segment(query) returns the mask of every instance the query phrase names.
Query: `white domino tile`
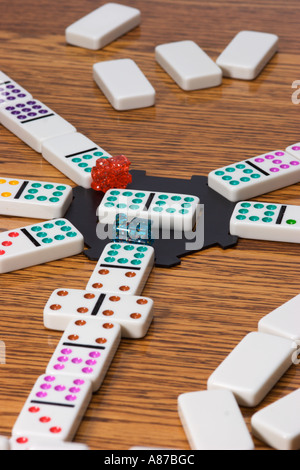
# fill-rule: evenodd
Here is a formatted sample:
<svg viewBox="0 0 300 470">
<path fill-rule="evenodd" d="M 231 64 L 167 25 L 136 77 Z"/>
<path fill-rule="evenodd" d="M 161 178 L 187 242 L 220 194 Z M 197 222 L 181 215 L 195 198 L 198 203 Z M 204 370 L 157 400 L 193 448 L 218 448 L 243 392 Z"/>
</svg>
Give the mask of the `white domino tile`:
<svg viewBox="0 0 300 470">
<path fill-rule="evenodd" d="M 300 449 L 300 389 L 298 389 L 257 412 L 252 416 L 251 423 L 253 435 L 274 449 L 283 451 Z"/>
<path fill-rule="evenodd" d="M 32 95 L 26 90 L 8 76 L 0 70 L 0 107 L 11 104 L 12 105 L 20 100 L 27 99 L 31 99 Z M 1 123 L 1 117 L 0 120 Z"/>
<path fill-rule="evenodd" d="M 98 208 L 97 214 L 100 222 L 107 224 L 114 224 L 117 214 L 124 213 L 130 218 L 136 218 L 152 220 L 152 228 L 160 228 L 160 227 L 173 229 L 176 231 L 191 231 L 196 223 L 197 215 L 197 209 L 200 203 L 200 199 L 193 195 L 173 193 L 154 192 L 141 190 L 117 189 L 112 189 L 106 192 Z"/>
<path fill-rule="evenodd" d="M 87 189 L 91 187 L 92 180 L 91 176 L 92 168 L 95 167 L 98 159 L 102 158 L 106 159 L 112 156 L 84 135 L 78 132 L 59 136 L 43 142 L 42 149 L 42 156 L 46 160 L 74 182 L 79 185 Z"/>
<path fill-rule="evenodd" d="M 72 187 L 68 185 L 50 182 L 46 182 L 33 180 L 24 180 L 17 178 L 0 177 L 0 214 L 4 215 L 42 219 L 47 219 L 63 217 L 65 214 L 73 199 L 73 194 Z"/>
<path fill-rule="evenodd" d="M 214 390 L 212 391 L 202 391 L 190 392 L 179 395 L 178 400 L 178 412 L 186 435 L 190 446 L 192 450 L 254 450 L 254 445 L 238 405 L 234 396 L 230 391 L 224 390 Z"/>
<path fill-rule="evenodd" d="M 259 321 L 258 326 L 258 331 L 284 337 L 296 341 L 300 341 L 300 293 L 265 316 Z"/>
<path fill-rule="evenodd" d="M 224 76 L 237 79 L 252 80 L 256 78 L 278 50 L 278 45 L 279 39 L 277 35 L 263 32 L 249 31 L 240 31 L 233 39 L 217 59 L 216 62 L 218 66 L 222 69 Z"/>
<path fill-rule="evenodd" d="M 234 202 L 248 199 L 300 182 L 300 161 L 293 157 L 288 153 L 281 150 L 278 150 L 235 163 L 226 166 L 210 172 L 208 176 L 208 186 L 229 200 Z"/>
<path fill-rule="evenodd" d="M 75 442 L 69 442 L 45 438 L 41 438 L 33 436 L 18 436 L 10 438 L 10 450 L 17 451 L 31 451 L 47 451 L 51 450 L 64 451 L 80 451 L 91 450 L 88 446 L 84 444 Z"/>
<path fill-rule="evenodd" d="M 237 401 L 241 406 L 254 407 L 260 403 L 278 381 L 292 364 L 292 356 L 295 349 L 295 343 L 288 339 L 259 332 L 252 332 L 245 336 L 243 339 L 231 352 L 211 375 L 208 380 L 207 386 L 208 390 L 225 389 L 230 391 L 234 394 Z"/>
<path fill-rule="evenodd" d="M 67 219 L 54 219 L 49 221 L 43 222 L 9 231 L 2 232 L 0 235 L 0 273 L 5 273 L 71 256 L 81 253 L 84 248 L 84 240 L 82 235 Z"/>
<path fill-rule="evenodd" d="M 38 378 L 31 391 L 12 429 L 12 437 L 20 441 L 30 438 L 47 439 L 63 441 L 71 441 L 75 435 L 92 397 L 92 383 L 87 379 L 80 379 L 74 376 L 59 374 L 44 374 Z"/>
<path fill-rule="evenodd" d="M 41 153 L 42 147 L 42 143 L 46 140 L 64 134 L 69 134 L 76 131 L 75 127 L 68 122 L 45 105 L 39 101 L 31 98 L 32 99 L 24 99 L 12 104 L 7 104 L 0 108 L 0 123 L 37 152 Z"/>
<path fill-rule="evenodd" d="M 115 60 L 105 61 L 94 64 L 93 69 L 93 78 L 100 89 L 115 110 L 122 111 L 155 106 L 156 94 L 155 90 L 147 78 L 134 60 L 125 58 Z"/>
<path fill-rule="evenodd" d="M 159 65 L 169 74 L 179 87 L 186 91 L 215 87 L 221 85 L 222 81 L 222 71 L 210 57 L 193 41 L 186 40 L 160 45 L 155 48 L 155 58 Z"/>
<path fill-rule="evenodd" d="M 141 21 L 141 13 L 138 9 L 115 3 L 107 3 L 83 17 L 68 27 L 65 32 L 67 43 L 76 46 L 93 50 L 98 50 L 117 39 L 139 25 Z"/>
<path fill-rule="evenodd" d="M 79 320 L 89 318 L 97 318 L 103 321 L 118 323 L 121 328 L 121 333 L 122 337 L 133 338 L 141 338 L 145 336 L 153 319 L 154 311 L 153 299 L 131 295 L 99 293 L 92 291 L 60 288 L 54 291 L 49 298 L 44 308 L 44 326 L 47 328 L 62 331 L 66 329 L 71 320 Z"/>
<path fill-rule="evenodd" d="M 158 451 L 166 450 L 168 451 L 173 450 L 175 451 L 179 449 L 176 449 L 169 448 L 155 447 L 148 447 L 138 446 L 134 446 L 129 449 L 129 450 L 138 451 Z"/>
<path fill-rule="evenodd" d="M 3 450 L 10 450 L 10 443 L 9 439 L 3 436 L 0 436 L 0 451 Z"/>
<path fill-rule="evenodd" d="M 300 243 L 300 206 L 288 205 L 251 201 L 242 201 L 236 204 L 236 205 L 230 220 L 230 234 L 244 238 L 293 243 Z"/>
<path fill-rule="evenodd" d="M 290 155 L 298 160 L 300 160 L 300 142 L 289 146 L 286 148 L 286 152 L 290 154 Z"/>
<path fill-rule="evenodd" d="M 63 334 L 60 341 L 49 362 L 46 371 L 48 374 L 62 373 L 65 375 L 75 376 L 79 379 L 88 379 L 92 382 L 93 392 L 95 392 L 100 388 L 109 367 L 119 346 L 121 335 L 121 329 L 119 324 L 106 320 L 90 317 L 85 319 L 75 320 L 71 320 Z"/>
<path fill-rule="evenodd" d="M 141 295 L 141 294 L 150 274 L 154 264 L 155 256 L 153 247 L 135 244 L 119 243 L 108 243 L 104 249 L 88 282 L 86 290 L 108 293 L 110 292 L 119 294 L 134 295 Z"/>
</svg>

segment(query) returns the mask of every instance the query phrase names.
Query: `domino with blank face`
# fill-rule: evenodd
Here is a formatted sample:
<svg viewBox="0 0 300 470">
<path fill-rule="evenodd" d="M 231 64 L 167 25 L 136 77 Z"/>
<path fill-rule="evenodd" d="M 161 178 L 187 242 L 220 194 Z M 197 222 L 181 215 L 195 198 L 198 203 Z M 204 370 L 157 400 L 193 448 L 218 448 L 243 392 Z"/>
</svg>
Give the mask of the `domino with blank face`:
<svg viewBox="0 0 300 470">
<path fill-rule="evenodd" d="M 213 87 L 221 85 L 222 81 L 222 71 L 215 63 L 194 41 L 184 40 L 160 45 L 155 48 L 155 57 L 160 66 L 165 70 L 182 89 L 188 91 Z"/>
<path fill-rule="evenodd" d="M 102 158 L 106 159 L 112 156 L 84 135 L 78 132 L 74 133 L 55 137 L 44 142 L 42 146 L 42 156 L 46 160 L 74 182 L 83 187 L 89 189 L 92 183 L 91 172 L 98 159 Z"/>
<path fill-rule="evenodd" d="M 231 235 L 235 235 L 243 238 L 294 243 L 300 243 L 300 206 L 287 205 L 259 202 L 241 201 L 236 206 L 233 212 L 230 222 L 230 231 Z"/>
<path fill-rule="evenodd" d="M 300 341 L 300 294 L 291 299 L 268 314 L 261 319 L 258 324 L 258 331 L 265 333 L 272 334 L 290 339 L 294 341 Z"/>
<path fill-rule="evenodd" d="M 300 389 L 298 389 L 260 410 L 255 413 L 251 419 L 251 426 L 253 435 L 275 449 L 284 451 L 291 450 L 300 450 Z"/>
<path fill-rule="evenodd" d="M 97 391 L 100 387 L 107 371 L 119 346 L 121 335 L 121 329 L 119 324 L 97 318 L 89 317 L 89 318 L 77 320 L 71 320 L 62 336 L 60 341 L 53 355 L 48 364 L 46 371 L 49 374 L 62 373 L 66 375 L 74 376 L 82 380 L 89 379 L 92 383 L 93 392 Z"/>
<path fill-rule="evenodd" d="M 112 292 L 118 294 L 122 293 L 129 295 L 141 295 L 141 294 L 153 267 L 155 257 L 153 247 L 135 244 L 119 243 L 109 243 L 105 247 L 90 279 L 85 289 L 104 293 Z"/>
<path fill-rule="evenodd" d="M 9 272 L 71 256 L 81 253 L 84 248 L 84 240 L 82 235 L 67 219 L 55 219 L 48 221 L 1 233 L 0 236 L 0 273 L 4 273 Z"/>
<path fill-rule="evenodd" d="M 75 434 L 90 402 L 92 395 L 92 383 L 86 378 L 84 379 L 73 376 L 53 373 L 51 374 L 46 373 L 38 378 L 27 399 L 21 412 L 18 417 L 12 430 L 12 437 L 17 440 L 32 438 L 66 441 L 71 441 Z"/>
<path fill-rule="evenodd" d="M 42 149 L 42 143 L 46 140 L 60 135 L 69 134 L 76 131 L 75 127 L 42 103 L 32 98 L 24 99 L 12 104 L 7 104 L 0 108 L 0 123 L 37 152 L 41 153 Z"/>
<path fill-rule="evenodd" d="M 179 231 L 187 230 L 191 231 L 196 223 L 197 211 L 200 201 L 198 197 L 191 195 L 155 192 L 141 190 L 117 189 L 111 189 L 105 193 L 97 212 L 100 223 L 113 224 L 117 214 L 125 213 L 130 219 L 136 217 L 143 219 L 151 219 L 153 228 L 168 228 Z"/>
<path fill-rule="evenodd" d="M 249 199 L 253 197 L 279 189 L 283 187 L 298 183 L 300 180 L 300 161 L 284 151 L 279 150 L 272 152 L 235 163 L 210 172 L 208 176 L 208 186 L 232 202 Z"/>
<path fill-rule="evenodd" d="M 216 390 L 208 391 L 202 391 L 190 392 L 181 394 L 178 398 L 178 412 L 186 435 L 189 443 L 192 450 L 254 450 L 254 445 L 238 405 L 233 394 L 229 391 L 225 390 Z"/>
<path fill-rule="evenodd" d="M 216 64 L 222 69 L 224 77 L 229 77 L 237 79 L 252 80 L 256 78 L 274 55 L 277 52 L 279 39 L 277 35 L 262 32 L 252 31 L 240 31 L 228 45 L 217 59 Z"/>
<path fill-rule="evenodd" d="M 211 375 L 208 380 L 207 385 L 207 390 L 228 390 L 233 393 L 239 405 L 249 407 L 255 407 L 260 403 L 292 364 L 292 358 L 295 348 L 295 342 L 278 336 L 257 332 L 252 332 L 245 336 L 242 340 L 231 352 Z"/>
<path fill-rule="evenodd" d="M 118 323 L 121 327 L 121 331 L 122 337 L 133 338 L 141 338 L 145 336 L 153 318 L 153 303 L 152 299 L 132 295 L 132 296 L 121 294 L 117 295 L 113 294 L 90 292 L 85 290 L 66 289 L 57 289 L 51 295 L 44 309 L 44 325 L 46 328 L 64 331 L 71 320 L 79 320 L 92 317 L 104 321 Z"/>
<path fill-rule="evenodd" d="M 141 13 L 138 9 L 115 3 L 107 3 L 86 15 L 68 27 L 65 32 L 67 43 L 76 46 L 93 50 L 97 50 L 102 48 L 139 25 L 141 20 Z"/>
<path fill-rule="evenodd" d="M 61 184 L 46 182 L 31 180 L 27 180 L 7 178 L 0 177 L 0 214 L 4 215 L 44 219 L 58 218 L 64 216 L 73 199 L 73 192 L 71 186 Z"/>
<path fill-rule="evenodd" d="M 131 59 L 119 59 L 115 60 L 105 61 L 94 64 L 93 69 L 93 77 L 98 86 L 111 104 L 116 110 L 121 111 L 136 109 L 152 106 L 155 104 L 156 94 L 155 90 L 136 62 Z"/>
</svg>

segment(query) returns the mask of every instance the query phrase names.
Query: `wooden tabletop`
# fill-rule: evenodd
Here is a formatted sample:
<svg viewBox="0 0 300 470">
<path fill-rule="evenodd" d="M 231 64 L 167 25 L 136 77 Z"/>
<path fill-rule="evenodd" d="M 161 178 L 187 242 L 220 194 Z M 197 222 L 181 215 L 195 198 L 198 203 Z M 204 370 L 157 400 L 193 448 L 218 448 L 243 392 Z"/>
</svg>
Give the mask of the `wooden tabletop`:
<svg viewBox="0 0 300 470">
<path fill-rule="evenodd" d="M 207 175 L 213 169 L 299 142 L 300 105 L 292 104 L 292 83 L 299 79 L 300 5 L 298 0 L 273 1 L 215 0 L 144 0 L 118 1 L 141 9 L 142 25 L 98 52 L 66 45 L 64 32 L 66 27 L 100 5 L 96 1 L 63 0 L 11 0 L 1 5 L 0 26 L 1 55 L 0 69 L 112 155 L 124 154 L 132 161 L 132 170 L 146 170 L 149 175 L 188 179 L 193 175 Z M 188 256 L 176 267 L 168 269 L 154 267 L 143 293 L 155 301 L 154 320 L 146 337 L 139 340 L 123 339 L 101 388 L 93 397 L 74 441 L 88 444 L 92 450 L 126 450 L 133 446 L 162 447 L 186 450 L 190 449 L 177 412 L 177 398 L 181 393 L 205 390 L 209 376 L 246 334 L 256 330 L 261 318 L 300 292 L 300 247 L 296 244 L 240 239 L 235 247 L 225 250 L 216 246 Z M 43 374 L 62 333 L 45 329 L 43 322 L 43 308 L 53 290 L 60 287 L 84 289 L 96 264 L 82 254 L 0 276 L 0 338 L 6 346 L 5 364 L 0 364 L 0 434 L 9 437 L 17 417 L 37 377 Z M 215 60 L 237 32 L 246 29 L 275 33 L 280 37 L 279 51 L 256 80 L 250 82 L 224 78 L 222 86 L 201 91 L 183 92 L 155 61 L 154 48 L 159 44 L 186 39 L 193 40 Z M 133 58 L 156 89 L 157 99 L 155 107 L 125 112 L 114 111 L 92 79 L 93 63 L 118 58 Z M 35 179 L 76 185 L 6 129 L 0 128 L 0 159 L 2 176 Z M 250 431 L 250 418 L 256 411 L 300 387 L 300 366 L 293 365 L 257 408 L 240 408 Z M 260 197 L 255 199 L 299 205 L 299 184 Z M 32 224 L 37 220 L 0 216 L 0 231 Z M 254 439 L 256 449 L 268 449 L 262 443 Z"/>
</svg>

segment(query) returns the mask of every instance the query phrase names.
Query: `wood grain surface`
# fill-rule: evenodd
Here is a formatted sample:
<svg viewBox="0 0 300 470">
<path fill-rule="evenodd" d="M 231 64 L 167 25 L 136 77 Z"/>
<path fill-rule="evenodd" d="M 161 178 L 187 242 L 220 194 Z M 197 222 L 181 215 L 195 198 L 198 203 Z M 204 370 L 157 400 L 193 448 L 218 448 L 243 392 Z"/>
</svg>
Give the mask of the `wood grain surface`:
<svg viewBox="0 0 300 470">
<path fill-rule="evenodd" d="M 300 4 L 298 0 L 254 0 L 250 2 L 239 0 L 135 0 L 118 2 L 141 9 L 142 25 L 98 52 L 66 45 L 64 31 L 68 25 L 102 4 L 91 0 L 26 0 L 0 1 L 1 70 L 18 82 L 34 96 L 53 109 L 112 155 L 125 154 L 132 162 L 132 169 L 146 170 L 149 175 L 188 179 L 193 175 L 207 175 L 212 169 L 299 142 L 300 105 L 292 104 L 292 82 L 300 80 L 299 29 Z M 255 331 L 261 318 L 300 292 L 300 245 L 240 239 L 236 247 L 226 250 L 216 246 L 184 258 L 180 266 L 170 269 L 154 268 L 143 293 L 155 301 L 155 317 L 147 336 L 140 340 L 123 339 L 101 388 L 93 397 L 75 438 L 77 442 L 86 443 L 94 450 L 126 450 L 133 446 L 155 446 L 189 450 L 189 446 L 177 412 L 178 394 L 206 389 L 207 378 L 248 332 Z M 84 254 L 7 274 L 0 274 L 0 339 L 6 345 L 6 364 L 0 364 L 0 434 L 9 437 L 15 421 L 37 377 L 43 373 L 61 336 L 60 332 L 46 330 L 43 325 L 43 308 L 53 290 L 60 287 L 84 289 L 95 265 Z M 223 78 L 222 86 L 201 91 L 183 92 L 154 60 L 155 45 L 186 39 L 194 40 L 215 60 L 237 32 L 245 29 L 274 33 L 280 36 L 279 51 L 256 80 L 250 82 Z M 112 108 L 93 81 L 92 66 L 96 62 L 119 58 L 133 58 L 156 89 L 157 99 L 155 107 L 118 113 Z M 76 185 L 2 126 L 0 127 L 0 159 L 2 176 L 36 179 Z M 257 408 L 240 408 L 250 431 L 250 418 L 256 411 L 300 387 L 300 366 L 293 365 Z M 299 184 L 262 196 L 256 200 L 300 204 Z M 0 216 L 0 231 L 35 223 L 36 220 Z M 269 449 L 264 444 L 255 439 L 256 450 Z"/>
</svg>

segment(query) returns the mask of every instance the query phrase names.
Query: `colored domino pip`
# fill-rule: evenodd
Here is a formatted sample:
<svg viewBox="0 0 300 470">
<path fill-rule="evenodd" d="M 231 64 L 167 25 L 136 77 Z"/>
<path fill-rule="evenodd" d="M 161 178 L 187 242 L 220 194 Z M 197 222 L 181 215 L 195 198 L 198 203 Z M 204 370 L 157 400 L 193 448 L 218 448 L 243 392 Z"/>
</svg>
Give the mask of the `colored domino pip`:
<svg viewBox="0 0 300 470">
<path fill-rule="evenodd" d="M 4 73 L 0 71 L 0 107 L 6 104 L 12 104 L 20 100 L 28 98 L 29 100 L 33 96 L 29 93 L 17 83 Z"/>
<path fill-rule="evenodd" d="M 87 189 L 91 187 L 92 180 L 91 175 L 92 170 L 98 159 L 107 159 L 112 156 L 84 135 L 80 133 L 76 132 L 71 134 L 61 135 L 48 139 L 42 143 L 42 157 L 54 166 L 65 175 L 77 184 Z"/>
<path fill-rule="evenodd" d="M 71 203 L 73 198 L 73 194 L 71 186 L 47 182 L 6 178 L 0 177 L 0 214 L 4 215 L 42 219 L 47 219 L 63 217 Z"/>
<path fill-rule="evenodd" d="M 116 214 L 125 213 L 130 218 L 137 217 L 143 219 L 150 219 L 152 222 L 152 228 L 160 228 L 160 227 L 173 229 L 177 231 L 191 231 L 196 223 L 197 209 L 200 203 L 200 199 L 192 195 L 154 192 L 141 190 L 115 189 L 107 191 L 98 208 L 98 215 L 100 223 L 111 224 L 115 223 Z"/>
<path fill-rule="evenodd" d="M 248 199 L 300 182 L 300 161 L 283 151 L 278 150 L 272 152 L 235 163 L 210 172 L 208 176 L 208 186 L 232 202 Z"/>
<path fill-rule="evenodd" d="M 24 99 L 11 104 L 0 107 L 0 123 L 37 152 L 41 153 L 42 149 L 42 143 L 48 139 L 61 135 L 68 134 L 76 132 L 75 127 L 38 100 L 32 99 Z"/>
<path fill-rule="evenodd" d="M 286 205 L 251 201 L 241 201 L 236 206 L 233 212 L 230 222 L 230 234 L 244 238 L 295 243 L 300 243 L 300 206 Z"/>
<path fill-rule="evenodd" d="M 82 235 L 67 219 L 56 219 L 44 222 L 17 229 L 0 233 L 0 273 L 4 273 L 9 272 L 71 256 L 81 253 L 84 248 L 84 240 Z"/>
<path fill-rule="evenodd" d="M 153 318 L 153 299 L 131 295 L 99 293 L 84 290 L 68 289 L 56 289 L 51 295 L 46 304 L 44 310 L 44 326 L 47 328 L 61 331 L 66 329 L 71 320 L 81 320 L 87 318 L 98 318 L 102 320 L 116 322 L 120 324 L 122 337 L 133 338 L 141 338 L 145 336 Z"/>
<path fill-rule="evenodd" d="M 99 389 L 103 381 L 107 371 L 119 346 L 121 335 L 121 330 L 119 324 L 101 320 L 101 319 L 91 317 L 84 319 L 71 321 L 63 334 L 59 343 L 53 355 L 48 364 L 46 371 L 50 374 L 60 373 L 76 377 L 83 380 L 87 379 L 92 382 L 92 388 L 94 392 Z"/>
<path fill-rule="evenodd" d="M 108 243 L 102 253 L 90 279 L 85 289 L 100 292 L 111 292 L 119 294 L 122 293 L 128 295 L 141 295 L 143 289 L 151 272 L 154 262 L 155 257 L 153 247 L 135 244 L 119 243 Z"/>
<path fill-rule="evenodd" d="M 43 375 L 38 378 L 29 395 L 25 403 L 23 408 L 16 421 L 12 431 L 12 436 L 17 439 L 18 437 L 24 439 L 33 438 L 65 441 L 71 441 L 75 434 L 83 417 L 92 397 L 92 384 L 87 378 L 83 379 L 73 376 L 53 373 Z"/>
</svg>

